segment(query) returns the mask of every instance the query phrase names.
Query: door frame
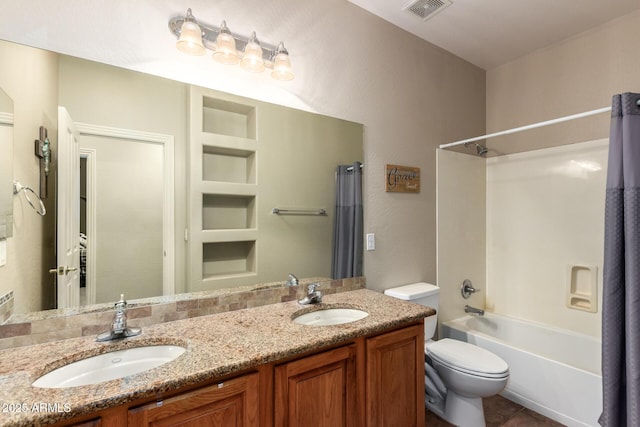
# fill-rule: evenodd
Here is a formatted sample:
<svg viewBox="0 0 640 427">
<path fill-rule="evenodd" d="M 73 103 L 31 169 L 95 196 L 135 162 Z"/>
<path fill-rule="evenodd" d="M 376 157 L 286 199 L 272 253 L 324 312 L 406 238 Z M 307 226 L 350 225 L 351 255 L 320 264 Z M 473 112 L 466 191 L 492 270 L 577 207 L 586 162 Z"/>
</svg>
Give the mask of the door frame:
<svg viewBox="0 0 640 427">
<path fill-rule="evenodd" d="M 86 158 L 86 168 L 85 172 L 86 178 L 86 220 L 87 236 L 92 236 L 87 241 L 87 245 L 85 255 L 86 263 L 85 267 L 86 271 L 86 304 L 96 304 L 96 267 L 97 259 L 96 255 L 97 241 L 97 229 L 96 225 L 97 203 L 97 188 L 96 173 L 97 151 L 94 149 L 84 148 L 80 147 L 80 158 Z"/>
<path fill-rule="evenodd" d="M 127 129 L 76 122 L 75 124 L 81 138 L 85 135 L 90 136 L 98 136 L 132 140 L 147 143 L 159 144 L 163 146 L 163 264 L 163 295 L 175 295 L 175 214 L 174 191 L 174 135 L 145 132 Z M 89 291 L 87 287 L 87 295 L 89 298 Z M 90 229 L 89 222 L 86 229 Z M 94 287 L 94 301 L 95 299 L 95 285 Z"/>
<path fill-rule="evenodd" d="M 80 302 L 79 223 L 79 159 L 79 143 L 80 135 L 73 119 L 64 107 L 58 105 L 58 147 L 57 152 L 56 229 L 56 308 L 74 308 L 79 306 Z"/>
</svg>

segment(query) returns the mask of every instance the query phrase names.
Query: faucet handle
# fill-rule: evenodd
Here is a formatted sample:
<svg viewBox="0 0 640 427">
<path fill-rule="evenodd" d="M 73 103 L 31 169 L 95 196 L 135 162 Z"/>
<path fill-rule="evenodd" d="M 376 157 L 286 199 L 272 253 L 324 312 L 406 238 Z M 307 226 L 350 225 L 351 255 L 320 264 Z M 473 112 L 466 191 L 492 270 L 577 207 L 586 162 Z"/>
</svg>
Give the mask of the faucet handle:
<svg viewBox="0 0 640 427">
<path fill-rule="evenodd" d="M 120 300 L 115 303 L 114 305 L 116 309 L 123 309 L 127 306 L 127 302 L 124 298 L 124 294 L 121 294 L 120 296 Z"/>
<path fill-rule="evenodd" d="M 473 287 L 472 283 L 469 279 L 465 279 L 462 284 L 461 289 L 461 293 L 462 297 L 466 299 L 470 297 L 472 293 L 480 292 L 480 290 Z"/>
<path fill-rule="evenodd" d="M 320 283 L 316 282 L 315 282 L 308 285 L 308 293 L 310 294 L 316 291 L 316 290 L 320 285 Z"/>
<path fill-rule="evenodd" d="M 287 286 L 296 286 L 299 284 L 299 280 L 298 279 L 293 273 L 289 273 L 287 282 L 286 283 Z"/>
</svg>

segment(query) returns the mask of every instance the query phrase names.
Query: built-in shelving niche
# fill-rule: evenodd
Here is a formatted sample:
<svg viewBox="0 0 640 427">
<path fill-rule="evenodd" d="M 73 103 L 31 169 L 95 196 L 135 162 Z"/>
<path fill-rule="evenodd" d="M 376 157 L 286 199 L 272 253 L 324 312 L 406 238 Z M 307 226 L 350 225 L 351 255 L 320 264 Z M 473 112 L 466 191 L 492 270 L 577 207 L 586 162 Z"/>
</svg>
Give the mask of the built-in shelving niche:
<svg viewBox="0 0 640 427">
<path fill-rule="evenodd" d="M 247 275 L 255 273 L 255 264 L 256 241 L 239 241 L 235 242 L 225 242 L 203 243 L 203 280 L 220 279 L 243 275 Z"/>
<path fill-rule="evenodd" d="M 229 183 L 252 184 L 256 184 L 256 155 L 255 151 L 237 149 L 208 145 L 204 145 L 202 160 L 203 181 L 225 182 Z"/>
<path fill-rule="evenodd" d="M 256 139 L 256 113 L 254 107 L 205 96 L 203 99 L 203 132 L 249 139 Z"/>
<path fill-rule="evenodd" d="M 195 173 L 191 177 L 193 186 L 200 194 L 192 195 L 193 215 L 191 219 L 196 226 L 192 252 L 195 256 L 194 272 L 192 278 L 196 281 L 216 281 L 216 285 L 209 283 L 206 287 L 221 286 L 239 277 L 256 275 L 257 219 L 257 164 L 258 160 L 257 119 L 256 107 L 218 98 L 198 88 L 192 88 L 191 121 L 191 135 L 198 143 L 192 157 L 194 164 L 201 163 L 202 171 L 194 168 Z M 202 265 L 198 265 L 202 255 Z"/>
<path fill-rule="evenodd" d="M 215 230 L 252 229 L 256 227 L 256 221 L 255 196 L 226 195 L 212 194 L 204 194 L 202 204 L 202 217 L 203 230 Z"/>
</svg>

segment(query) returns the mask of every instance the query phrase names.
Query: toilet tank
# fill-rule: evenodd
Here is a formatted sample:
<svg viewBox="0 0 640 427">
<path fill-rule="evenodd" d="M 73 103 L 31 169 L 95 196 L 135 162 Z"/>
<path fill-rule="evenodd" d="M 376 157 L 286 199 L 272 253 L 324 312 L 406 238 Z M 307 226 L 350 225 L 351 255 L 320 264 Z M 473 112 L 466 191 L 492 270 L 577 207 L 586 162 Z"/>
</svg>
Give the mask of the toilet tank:
<svg viewBox="0 0 640 427">
<path fill-rule="evenodd" d="M 412 302 L 421 305 L 431 307 L 437 311 L 439 302 L 439 287 L 435 285 L 422 282 L 397 287 L 384 290 L 385 295 Z M 437 324 L 437 313 L 436 315 L 425 318 L 425 341 L 430 340 L 434 336 Z"/>
</svg>

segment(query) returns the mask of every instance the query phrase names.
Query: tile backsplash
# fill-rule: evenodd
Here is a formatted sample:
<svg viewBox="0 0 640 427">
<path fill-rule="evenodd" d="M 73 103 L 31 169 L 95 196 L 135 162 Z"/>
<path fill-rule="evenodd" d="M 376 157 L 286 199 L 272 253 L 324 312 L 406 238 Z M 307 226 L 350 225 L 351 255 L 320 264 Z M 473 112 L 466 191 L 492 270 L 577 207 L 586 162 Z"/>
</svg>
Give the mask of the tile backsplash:
<svg viewBox="0 0 640 427">
<path fill-rule="evenodd" d="M 0 324 L 2 324 L 8 320 L 13 314 L 14 300 L 13 295 L 13 291 L 7 292 L 7 294 L 0 296 Z"/>
<path fill-rule="evenodd" d="M 190 293 L 167 297 L 150 298 L 136 301 L 127 307 L 127 320 L 129 326 L 140 327 L 183 319 L 295 300 L 303 297 L 306 292 L 306 283 L 313 281 L 304 279 L 299 286 L 291 287 L 282 286 L 282 282 L 262 284 L 238 288 Z M 70 314 L 63 311 L 53 310 L 23 315 L 12 315 L 13 307 L 13 291 L 0 298 L 0 350 L 89 335 L 96 335 L 110 329 L 114 311 L 111 305 L 102 305 L 93 310 L 87 310 Z M 325 294 L 342 292 L 365 288 L 365 277 L 356 277 L 337 280 L 321 280 L 319 289 Z"/>
</svg>

